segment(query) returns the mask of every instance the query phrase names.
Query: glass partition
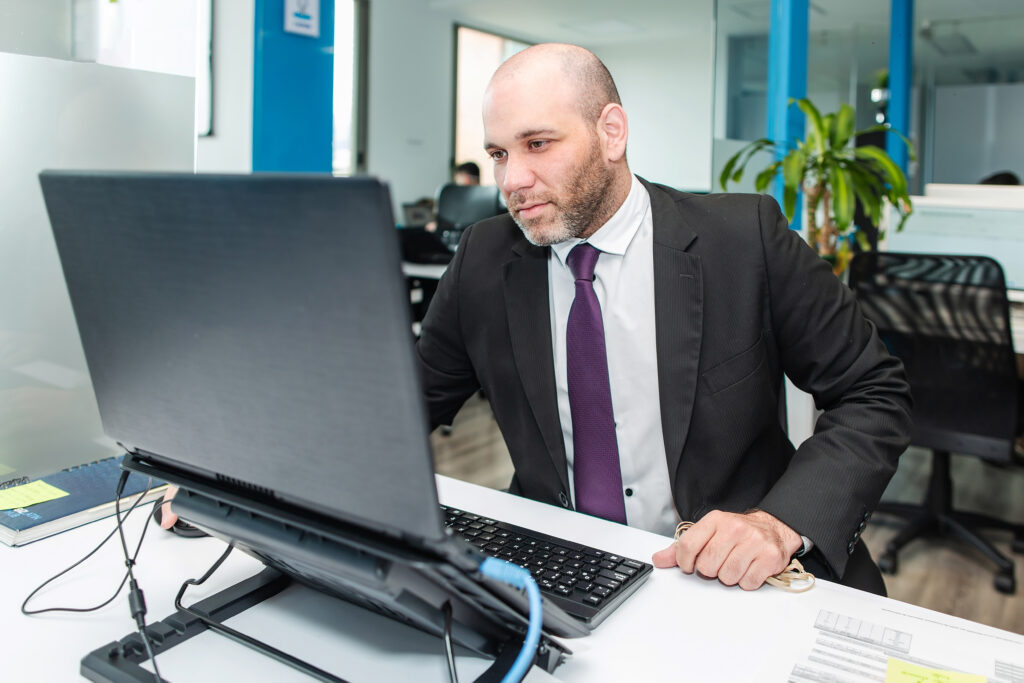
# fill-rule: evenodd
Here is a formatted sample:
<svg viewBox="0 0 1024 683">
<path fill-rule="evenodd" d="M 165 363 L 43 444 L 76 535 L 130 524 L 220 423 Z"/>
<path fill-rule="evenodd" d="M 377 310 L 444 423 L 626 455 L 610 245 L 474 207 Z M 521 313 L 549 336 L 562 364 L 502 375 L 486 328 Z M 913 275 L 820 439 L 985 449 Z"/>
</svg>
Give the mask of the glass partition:
<svg viewBox="0 0 1024 683">
<path fill-rule="evenodd" d="M 19 3 L 4 17 L 19 23 L 21 35 L 15 41 L 0 30 L 0 90 L 7 105 L 0 107 L 0 146 L 5 170 L 0 175 L 0 465 L 0 486 L 115 454 L 117 448 L 103 435 L 95 400 L 38 181 L 42 169 L 120 169 L 192 171 L 194 143 L 193 78 L 71 61 L 70 15 L 62 22 L 40 17 L 36 3 Z M 34 56 L 14 53 L 29 45 Z M 26 42 L 26 31 L 36 37 Z"/>
</svg>

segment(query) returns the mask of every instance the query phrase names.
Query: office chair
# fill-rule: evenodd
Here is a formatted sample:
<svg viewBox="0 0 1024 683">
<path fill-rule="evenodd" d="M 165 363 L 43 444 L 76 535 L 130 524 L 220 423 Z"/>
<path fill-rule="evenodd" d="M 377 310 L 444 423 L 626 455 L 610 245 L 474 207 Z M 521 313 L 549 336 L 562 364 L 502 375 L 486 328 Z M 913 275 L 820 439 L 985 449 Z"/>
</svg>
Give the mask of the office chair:
<svg viewBox="0 0 1024 683">
<path fill-rule="evenodd" d="M 505 209 L 501 205 L 497 186 L 459 185 L 450 182 L 441 188 L 437 202 L 437 229 L 446 245 L 452 250 L 456 248 L 463 231 L 475 222 L 503 213 Z"/>
<path fill-rule="evenodd" d="M 907 518 L 907 523 L 887 545 L 878 563 L 884 573 L 897 572 L 897 552 L 910 541 L 925 535 L 956 538 L 969 544 L 996 564 L 995 588 L 1002 593 L 1015 593 L 1014 564 L 975 530 L 989 527 L 1013 532 L 1012 551 L 1024 553 L 1024 525 L 952 508 L 951 452 L 976 456 L 1003 466 L 1014 461 L 1014 440 L 1024 427 L 1021 399 L 1011 335 L 1005 280 L 1000 264 L 988 257 L 870 252 L 856 255 L 850 266 L 849 283 L 867 317 L 874 322 L 888 350 L 904 362 L 914 401 L 911 444 L 933 450 L 928 491 L 922 505 L 881 502 L 877 511 Z"/>
</svg>

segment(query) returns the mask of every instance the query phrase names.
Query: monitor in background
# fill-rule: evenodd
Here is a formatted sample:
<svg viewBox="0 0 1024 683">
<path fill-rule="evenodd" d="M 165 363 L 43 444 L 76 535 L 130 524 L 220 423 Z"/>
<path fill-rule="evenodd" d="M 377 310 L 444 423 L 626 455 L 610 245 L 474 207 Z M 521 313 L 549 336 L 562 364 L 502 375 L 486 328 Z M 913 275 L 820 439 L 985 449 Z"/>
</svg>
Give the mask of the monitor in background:
<svg viewBox="0 0 1024 683">
<path fill-rule="evenodd" d="M 968 205 L 997 208 L 1024 209 L 1024 186 L 1005 185 L 959 184 L 927 183 L 924 189 L 925 196 L 930 198 L 956 200 Z"/>
<path fill-rule="evenodd" d="M 444 628 L 443 604 L 452 604 L 456 641 L 492 656 L 524 624 L 525 596 L 476 575 L 482 555 L 444 532 L 434 477 L 426 414 L 414 355 L 406 284 L 400 270 L 399 249 L 387 188 L 375 180 L 319 176 L 142 174 L 43 172 L 42 187 L 106 433 L 129 447 L 128 468 L 184 486 L 175 503 L 181 516 L 310 585 L 440 635 Z M 545 606 L 545 627 L 557 635 L 584 635 L 589 629 L 551 605 Z M 544 637 L 554 666 L 565 649 Z"/>
<path fill-rule="evenodd" d="M 1017 299 L 1024 295 L 1024 208 L 995 208 L 988 206 L 965 205 L 962 200 L 934 197 L 915 197 L 913 212 L 900 232 L 888 231 L 885 250 L 897 252 L 988 256 L 998 261 L 1004 270 L 1007 285 L 1011 298 Z"/>
</svg>

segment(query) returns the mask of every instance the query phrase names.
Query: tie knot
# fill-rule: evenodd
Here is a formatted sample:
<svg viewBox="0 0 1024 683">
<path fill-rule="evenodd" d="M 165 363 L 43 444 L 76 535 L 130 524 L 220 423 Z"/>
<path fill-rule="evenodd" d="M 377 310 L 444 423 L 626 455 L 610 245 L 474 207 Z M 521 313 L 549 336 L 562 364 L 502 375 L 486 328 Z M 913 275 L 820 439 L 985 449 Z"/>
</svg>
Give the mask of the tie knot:
<svg viewBox="0 0 1024 683">
<path fill-rule="evenodd" d="M 592 281 L 594 278 L 594 271 L 596 263 L 601 252 L 590 244 L 586 242 L 582 242 L 572 249 L 567 258 L 567 263 L 574 276 L 577 280 L 583 279 Z"/>
</svg>

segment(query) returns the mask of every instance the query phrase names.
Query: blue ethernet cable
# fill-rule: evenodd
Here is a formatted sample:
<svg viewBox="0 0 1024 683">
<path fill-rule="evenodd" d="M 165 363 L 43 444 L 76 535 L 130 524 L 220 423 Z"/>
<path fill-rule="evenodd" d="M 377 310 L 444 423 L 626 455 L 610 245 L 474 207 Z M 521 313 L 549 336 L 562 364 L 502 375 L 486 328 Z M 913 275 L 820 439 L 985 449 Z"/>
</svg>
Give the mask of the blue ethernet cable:
<svg viewBox="0 0 1024 683">
<path fill-rule="evenodd" d="M 520 652 L 504 677 L 501 683 L 518 683 L 526 674 L 532 664 L 539 641 L 542 621 L 542 608 L 540 592 L 530 572 L 524 568 L 496 558 L 488 557 L 480 565 L 479 572 L 486 576 L 526 590 L 529 602 L 529 621 L 526 636 Z"/>
</svg>

